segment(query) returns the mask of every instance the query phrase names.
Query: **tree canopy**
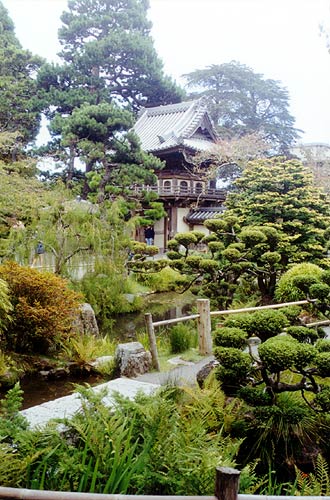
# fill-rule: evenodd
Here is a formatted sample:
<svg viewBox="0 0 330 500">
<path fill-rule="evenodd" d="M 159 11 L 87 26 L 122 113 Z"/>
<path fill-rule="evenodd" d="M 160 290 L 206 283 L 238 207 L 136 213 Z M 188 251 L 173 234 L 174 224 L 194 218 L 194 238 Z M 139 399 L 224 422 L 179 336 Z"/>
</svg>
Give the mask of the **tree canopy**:
<svg viewBox="0 0 330 500">
<path fill-rule="evenodd" d="M 161 62 L 156 53 L 150 33 L 151 25 L 147 18 L 148 0 L 96 0 L 92 2 L 88 0 L 69 0 L 68 9 L 61 16 L 63 24 L 59 31 L 59 39 L 63 48 L 59 55 L 63 61 L 63 65 L 45 65 L 38 77 L 40 87 L 50 96 L 51 104 L 57 107 L 59 111 L 66 113 L 83 102 L 97 104 L 103 101 L 109 102 L 116 101 L 136 109 L 143 105 L 156 105 L 181 101 L 182 92 L 169 77 L 164 76 Z"/>
<path fill-rule="evenodd" d="M 15 155 L 20 148 L 35 139 L 39 131 L 40 119 L 40 106 L 36 96 L 36 83 L 35 76 L 42 62 L 41 58 L 33 55 L 28 51 L 23 49 L 15 35 L 14 25 L 2 3 L 0 1 L 0 134 L 6 133 L 10 135 L 10 139 L 14 144 L 11 150 L 11 155 L 15 160 Z"/>
<path fill-rule="evenodd" d="M 276 152 L 286 153 L 291 145 L 298 137 L 300 131 L 294 127 L 294 119 L 289 112 L 289 95 L 286 89 L 277 81 L 270 79 L 266 79 L 260 74 L 256 73 L 250 68 L 236 61 L 217 65 L 212 65 L 204 69 L 200 69 L 184 75 L 190 88 L 195 95 L 204 95 L 207 100 L 212 118 L 217 126 L 221 137 L 230 137 L 256 133 L 269 144 L 269 148 Z"/>
</svg>

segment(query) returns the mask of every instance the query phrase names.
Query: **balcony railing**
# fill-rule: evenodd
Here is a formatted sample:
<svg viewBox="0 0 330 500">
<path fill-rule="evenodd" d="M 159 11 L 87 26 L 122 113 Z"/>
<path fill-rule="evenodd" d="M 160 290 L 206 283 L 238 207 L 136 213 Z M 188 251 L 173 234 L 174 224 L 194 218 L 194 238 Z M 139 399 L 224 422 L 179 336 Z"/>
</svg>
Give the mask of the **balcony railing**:
<svg viewBox="0 0 330 500">
<path fill-rule="evenodd" d="M 226 191 L 223 189 L 210 188 L 202 189 L 198 187 L 184 187 L 180 186 L 176 187 L 145 186 L 144 186 L 133 186 L 132 191 L 136 193 L 141 193 L 145 191 L 151 191 L 157 193 L 159 197 L 176 197 L 174 198 L 183 197 L 207 198 L 218 199 L 225 199 L 226 195 Z"/>
</svg>

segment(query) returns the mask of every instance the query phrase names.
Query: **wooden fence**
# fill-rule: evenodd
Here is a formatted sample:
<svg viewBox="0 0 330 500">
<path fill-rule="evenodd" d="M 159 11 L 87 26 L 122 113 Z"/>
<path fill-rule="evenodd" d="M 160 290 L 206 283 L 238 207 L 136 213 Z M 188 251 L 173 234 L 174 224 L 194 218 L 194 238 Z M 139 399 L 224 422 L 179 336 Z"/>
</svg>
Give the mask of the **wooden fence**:
<svg viewBox="0 0 330 500">
<path fill-rule="evenodd" d="M 153 321 L 151 313 L 146 313 L 145 318 L 146 326 L 149 339 L 150 351 L 152 356 L 153 366 L 156 370 L 160 370 L 156 343 L 155 328 L 161 326 L 165 326 L 175 324 L 181 322 L 197 319 L 197 323 L 199 344 L 199 353 L 202 355 L 212 354 L 211 318 L 213 316 L 221 316 L 225 315 L 250 312 L 268 309 L 276 309 L 296 305 L 307 305 L 316 300 L 304 300 L 264 306 L 237 309 L 214 311 L 210 311 L 210 301 L 207 299 L 197 299 L 197 314 L 154 322 Z M 325 321 L 311 324 L 308 326 L 316 326 L 322 324 L 329 324 L 330 321 Z"/>
<path fill-rule="evenodd" d="M 216 493 L 212 496 L 185 496 L 151 495 L 135 495 L 113 494 L 100 494 L 90 493 L 68 492 L 22 489 L 6 487 L 0 487 L 0 499 L 25 500 L 297 500 L 296 496 L 272 496 L 252 495 L 238 494 L 239 486 L 240 471 L 227 467 L 216 467 L 214 491 Z M 330 496 L 299 496 L 299 500 L 330 500 Z"/>
</svg>

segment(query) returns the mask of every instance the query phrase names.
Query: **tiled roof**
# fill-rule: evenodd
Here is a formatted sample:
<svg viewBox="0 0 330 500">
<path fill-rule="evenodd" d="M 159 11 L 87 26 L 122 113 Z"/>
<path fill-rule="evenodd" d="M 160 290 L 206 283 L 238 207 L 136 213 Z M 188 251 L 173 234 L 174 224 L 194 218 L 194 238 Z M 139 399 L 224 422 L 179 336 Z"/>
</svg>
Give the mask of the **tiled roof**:
<svg viewBox="0 0 330 500">
<path fill-rule="evenodd" d="M 207 111 L 205 103 L 203 99 L 199 99 L 194 101 L 188 101 L 180 103 L 163 106 L 142 109 L 134 128 L 141 141 L 143 149 L 148 152 L 154 152 L 163 151 L 177 146 L 182 145 L 197 151 L 208 149 L 215 142 L 216 136 L 212 123 Z"/>
<path fill-rule="evenodd" d="M 218 217 L 223 213 L 224 209 L 224 208 L 219 206 L 217 207 L 201 207 L 197 209 L 191 209 L 185 218 L 185 222 L 192 224 L 201 224 L 205 221 L 209 219 L 213 219 Z"/>
</svg>

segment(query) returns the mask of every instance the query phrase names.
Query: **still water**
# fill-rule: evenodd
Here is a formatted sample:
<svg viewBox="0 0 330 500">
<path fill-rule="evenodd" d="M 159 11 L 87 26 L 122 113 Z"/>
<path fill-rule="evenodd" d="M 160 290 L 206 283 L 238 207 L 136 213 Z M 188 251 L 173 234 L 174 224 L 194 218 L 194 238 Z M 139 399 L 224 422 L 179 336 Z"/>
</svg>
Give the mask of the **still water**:
<svg viewBox="0 0 330 500">
<path fill-rule="evenodd" d="M 196 297 L 189 293 L 181 294 L 171 292 L 169 293 L 152 294 L 147 297 L 143 312 L 126 314 L 120 316 L 115 319 L 112 329 L 112 336 L 121 341 L 130 341 L 135 340 L 137 333 L 145 330 L 144 316 L 146 312 L 152 313 L 154 321 L 159 321 L 165 319 L 170 319 L 181 316 L 188 315 L 196 302 Z M 76 378 L 65 379 L 50 381 L 44 380 L 39 377 L 30 376 L 20 382 L 24 393 L 23 409 L 42 404 L 42 403 L 62 397 L 72 393 L 75 389 L 76 385 L 82 385 L 86 384 L 93 385 L 99 384 L 105 381 L 99 376 L 92 375 L 86 379 Z"/>
</svg>

